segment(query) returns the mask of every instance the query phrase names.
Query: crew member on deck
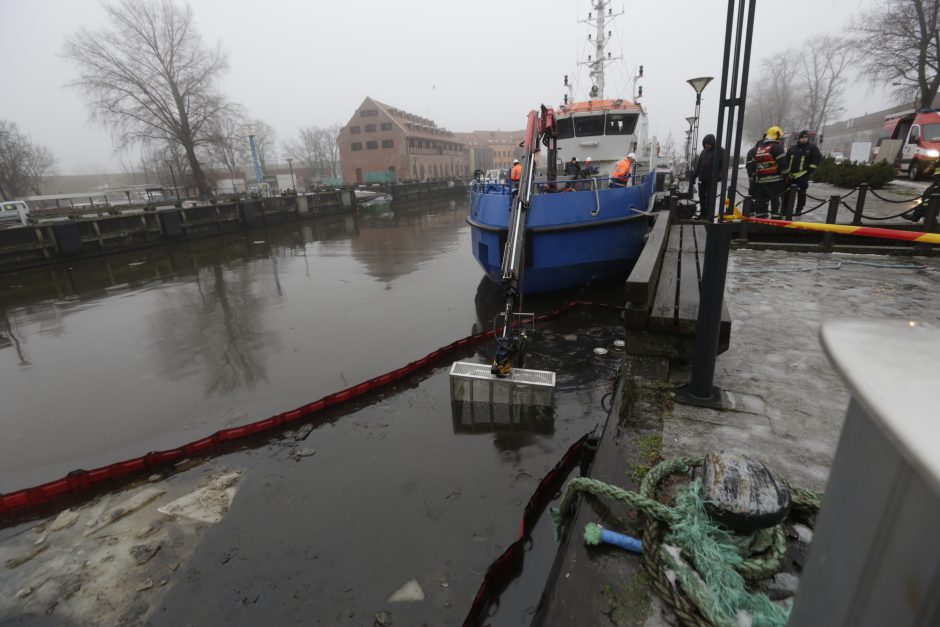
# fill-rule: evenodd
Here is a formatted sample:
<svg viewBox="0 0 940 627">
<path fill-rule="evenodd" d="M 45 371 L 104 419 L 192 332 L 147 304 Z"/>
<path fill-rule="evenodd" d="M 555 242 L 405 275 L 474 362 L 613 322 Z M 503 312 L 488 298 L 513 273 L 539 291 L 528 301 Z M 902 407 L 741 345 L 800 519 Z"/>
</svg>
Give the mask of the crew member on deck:
<svg viewBox="0 0 940 627">
<path fill-rule="evenodd" d="M 636 159 L 635 153 L 631 152 L 617 163 L 613 173 L 612 179 L 609 186 L 613 188 L 629 186 L 631 177 Z"/>
<path fill-rule="evenodd" d="M 569 176 L 577 176 L 581 169 L 576 156 L 571 159 L 566 165 L 564 171 L 564 175 Z"/>
<path fill-rule="evenodd" d="M 522 167 L 518 159 L 514 159 L 513 164 L 510 175 L 511 181 L 513 185 L 518 185 L 521 179 L 522 173 Z"/>
</svg>

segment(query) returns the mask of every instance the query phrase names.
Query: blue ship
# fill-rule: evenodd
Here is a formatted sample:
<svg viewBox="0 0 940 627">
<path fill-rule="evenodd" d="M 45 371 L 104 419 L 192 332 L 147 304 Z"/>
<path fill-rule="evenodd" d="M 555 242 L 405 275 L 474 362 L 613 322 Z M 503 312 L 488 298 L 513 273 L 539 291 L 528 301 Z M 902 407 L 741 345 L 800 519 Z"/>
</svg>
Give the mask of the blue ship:
<svg viewBox="0 0 940 627">
<path fill-rule="evenodd" d="M 550 191 L 556 186 L 563 187 L 565 182 L 536 184 L 528 211 L 523 259 L 524 267 L 520 288 L 524 294 L 570 289 L 626 276 L 642 250 L 647 229 L 647 213 L 654 190 L 656 176 L 654 171 L 637 178 L 636 184 L 628 187 L 599 189 L 608 185 L 608 179 L 590 179 L 578 182 L 583 186 L 580 191 Z M 502 258 L 508 235 L 512 194 L 509 185 L 494 183 L 474 183 L 471 188 L 470 224 L 473 254 L 490 279 L 499 285 L 502 277 Z"/>
</svg>

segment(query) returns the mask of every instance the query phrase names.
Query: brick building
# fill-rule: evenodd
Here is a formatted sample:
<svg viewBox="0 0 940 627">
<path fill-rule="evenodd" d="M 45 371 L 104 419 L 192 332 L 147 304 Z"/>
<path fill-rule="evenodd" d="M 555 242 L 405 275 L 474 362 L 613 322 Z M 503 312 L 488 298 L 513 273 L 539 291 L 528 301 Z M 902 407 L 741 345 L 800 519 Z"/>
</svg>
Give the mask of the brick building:
<svg viewBox="0 0 940 627">
<path fill-rule="evenodd" d="M 517 131 L 475 131 L 464 133 L 455 133 L 456 138 L 463 142 L 466 148 L 467 166 L 467 171 L 472 173 L 476 168 L 485 171 L 490 169 L 511 167 L 513 159 L 522 157 L 522 149 L 518 146 L 524 140 L 524 130 Z"/>
<path fill-rule="evenodd" d="M 340 158 L 343 178 L 348 183 L 362 183 L 401 180 L 423 180 L 442 177 L 467 176 L 465 148 L 452 132 L 438 126 L 432 121 L 387 105 L 366 97 L 339 134 Z"/>
</svg>

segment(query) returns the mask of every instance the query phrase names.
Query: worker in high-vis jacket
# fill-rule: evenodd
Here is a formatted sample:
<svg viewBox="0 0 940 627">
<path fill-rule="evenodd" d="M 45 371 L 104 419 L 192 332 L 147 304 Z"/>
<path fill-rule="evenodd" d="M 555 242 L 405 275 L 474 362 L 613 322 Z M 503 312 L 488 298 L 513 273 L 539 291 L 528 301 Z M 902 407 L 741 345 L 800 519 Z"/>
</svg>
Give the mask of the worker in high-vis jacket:
<svg viewBox="0 0 940 627">
<path fill-rule="evenodd" d="M 789 168 L 785 152 L 780 142 L 783 132 L 779 126 L 771 126 L 764 137 L 748 154 L 746 168 L 753 192 L 754 204 L 754 213 L 756 217 L 767 217 L 769 202 L 772 214 L 779 214 L 780 197 L 785 189 L 787 179 L 789 175 Z"/>
<path fill-rule="evenodd" d="M 631 152 L 616 164 L 609 186 L 612 188 L 629 186 L 631 176 L 633 172 L 636 161 L 636 157 L 635 153 Z"/>
<path fill-rule="evenodd" d="M 797 143 L 787 150 L 787 157 L 790 174 L 790 183 L 797 186 L 798 197 L 795 214 L 802 214 L 806 202 L 806 196 L 810 177 L 822 160 L 821 154 L 817 146 L 809 141 L 809 133 L 806 129 L 799 133 Z"/>
<path fill-rule="evenodd" d="M 510 175 L 511 182 L 515 185 L 519 183 L 521 179 L 522 173 L 522 166 L 518 159 L 514 159 L 513 164 Z"/>
</svg>

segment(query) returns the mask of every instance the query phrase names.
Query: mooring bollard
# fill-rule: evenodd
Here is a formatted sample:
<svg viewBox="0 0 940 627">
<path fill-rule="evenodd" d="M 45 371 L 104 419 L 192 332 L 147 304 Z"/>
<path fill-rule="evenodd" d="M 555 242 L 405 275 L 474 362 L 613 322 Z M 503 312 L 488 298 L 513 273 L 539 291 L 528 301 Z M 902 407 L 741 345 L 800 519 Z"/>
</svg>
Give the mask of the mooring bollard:
<svg viewBox="0 0 940 627">
<path fill-rule="evenodd" d="M 783 207 L 783 216 L 785 220 L 792 221 L 793 217 L 793 213 L 797 192 L 797 187 L 795 184 L 791 184 L 787 189 L 785 193 Z"/>
<path fill-rule="evenodd" d="M 748 218 L 751 216 L 753 204 L 753 200 L 750 196 L 746 196 L 743 200 L 742 207 L 742 214 L 744 218 Z M 746 243 L 748 239 L 748 222 L 746 219 L 740 222 L 740 237 L 742 241 Z"/>
<path fill-rule="evenodd" d="M 841 196 L 837 195 L 831 195 L 829 201 L 828 209 L 827 213 L 826 224 L 835 224 L 837 219 L 839 204 L 841 201 Z M 823 234 L 822 244 L 822 248 L 828 252 L 832 250 L 832 232 L 827 232 Z"/>
<path fill-rule="evenodd" d="M 676 393 L 676 401 L 683 404 L 715 408 L 722 408 L 726 406 L 724 392 L 713 385 L 714 374 L 720 330 L 722 309 L 730 245 L 731 223 L 709 223 L 705 225 L 707 235 L 698 314 L 696 326 L 695 345 L 690 383 L 679 388 Z"/>
<path fill-rule="evenodd" d="M 868 189 L 868 185 L 866 183 L 862 183 L 859 188 L 852 223 L 852 225 L 862 225 L 862 217 Z"/>
<path fill-rule="evenodd" d="M 938 211 L 940 211 L 940 194 L 932 193 L 929 197 L 926 210 L 925 209 L 923 229 L 924 232 L 937 232 L 937 223 Z"/>
<path fill-rule="evenodd" d="M 679 198 L 675 193 L 670 193 L 667 200 L 667 204 L 668 208 L 670 224 L 678 224 L 678 204 Z"/>
</svg>

